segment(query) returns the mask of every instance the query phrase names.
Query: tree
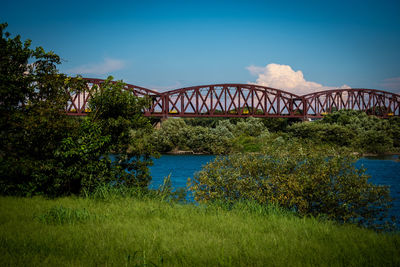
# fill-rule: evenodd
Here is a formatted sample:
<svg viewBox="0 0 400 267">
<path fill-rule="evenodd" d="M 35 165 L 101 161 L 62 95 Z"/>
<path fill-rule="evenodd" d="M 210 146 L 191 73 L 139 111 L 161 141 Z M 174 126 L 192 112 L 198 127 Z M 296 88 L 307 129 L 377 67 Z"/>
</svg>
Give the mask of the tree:
<svg viewBox="0 0 400 267">
<path fill-rule="evenodd" d="M 126 185 L 146 187 L 151 182 L 148 170 L 153 150 L 147 139 L 152 129 L 147 119 L 142 116 L 142 111 L 148 100 L 144 98 L 139 98 L 124 90 L 123 82 L 113 82 L 111 77 L 99 88 L 90 92 L 93 96 L 90 105 L 92 112 L 88 117 L 83 119 L 66 116 L 65 107 L 70 97 L 69 93 L 81 93 L 86 87 L 84 81 L 78 77 L 74 78 L 58 73 L 57 66 L 60 62 L 60 58 L 52 52 L 46 52 L 40 47 L 31 50 L 29 40 L 22 43 L 19 36 L 10 39 L 10 34 L 4 31 L 8 24 L 1 24 L 0 55 L 0 127 L 1 131 L 0 150 L 0 194 L 22 195 L 43 194 L 51 196 L 78 194 L 85 190 L 92 190 L 99 184 L 112 182 Z"/>
<path fill-rule="evenodd" d="M 148 166 L 152 164 L 152 157 L 158 156 L 151 141 L 153 128 L 149 121 L 149 119 L 143 116 L 143 111 L 150 103 L 148 98 L 135 96 L 134 94 L 124 89 L 126 85 L 121 81 L 113 82 L 111 75 L 95 92 L 89 103 L 90 112 L 89 120 L 100 125 L 103 136 L 110 136 L 110 141 L 107 153 L 113 153 L 115 159 L 113 165 L 119 170 L 116 181 L 126 185 L 145 187 L 149 185 L 151 178 L 149 174 Z"/>
<path fill-rule="evenodd" d="M 29 194 L 33 192 L 46 192 L 57 183 L 52 177 L 54 170 L 50 167 L 55 164 L 53 153 L 67 133 L 76 128 L 76 121 L 66 116 L 64 109 L 69 96 L 67 92 L 67 88 L 75 88 L 79 90 L 83 85 L 83 81 L 77 78 L 69 79 L 64 75 L 58 73 L 56 65 L 60 63 L 60 58 L 52 52 L 46 52 L 40 47 L 30 49 L 30 39 L 22 43 L 20 35 L 10 39 L 10 34 L 5 31 L 7 24 L 0 24 L 1 33 L 0 46 L 0 111 L 1 115 L 0 124 L 1 131 L 0 152 L 0 191 L 9 194 Z"/>
</svg>

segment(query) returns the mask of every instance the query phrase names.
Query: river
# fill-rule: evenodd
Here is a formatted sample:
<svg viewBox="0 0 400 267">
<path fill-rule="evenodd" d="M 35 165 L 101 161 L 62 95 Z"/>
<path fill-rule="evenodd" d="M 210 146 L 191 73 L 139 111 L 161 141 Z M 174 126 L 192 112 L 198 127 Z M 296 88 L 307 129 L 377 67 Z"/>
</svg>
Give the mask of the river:
<svg viewBox="0 0 400 267">
<path fill-rule="evenodd" d="M 150 188 L 156 188 L 162 183 L 164 178 L 170 174 L 173 188 L 185 187 L 188 179 L 190 176 L 192 178 L 194 173 L 201 170 L 202 166 L 216 157 L 212 155 L 163 155 L 159 158 L 154 160 L 154 165 L 149 168 L 153 179 Z M 365 157 L 360 159 L 356 162 L 356 166 L 366 168 L 366 173 L 371 175 L 370 182 L 377 184 L 390 186 L 391 195 L 394 199 L 393 206 L 390 211 L 390 216 L 396 216 L 399 223 L 400 221 L 400 161 L 399 156 L 395 155 L 396 156 L 383 156 Z"/>
</svg>

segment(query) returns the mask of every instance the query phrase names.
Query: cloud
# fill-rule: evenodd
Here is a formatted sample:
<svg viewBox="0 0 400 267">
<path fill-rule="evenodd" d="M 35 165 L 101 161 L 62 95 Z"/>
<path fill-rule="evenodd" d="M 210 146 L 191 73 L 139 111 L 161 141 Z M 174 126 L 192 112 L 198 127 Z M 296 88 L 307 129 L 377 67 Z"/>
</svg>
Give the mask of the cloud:
<svg viewBox="0 0 400 267">
<path fill-rule="evenodd" d="M 108 58 L 104 58 L 103 62 L 99 63 L 82 65 L 68 70 L 69 73 L 82 74 L 93 74 L 100 75 L 107 74 L 114 71 L 122 69 L 125 65 L 124 61 L 116 59 Z"/>
<path fill-rule="evenodd" d="M 400 77 L 393 77 L 395 78 L 390 78 L 383 80 L 383 82 L 379 85 L 387 89 L 393 90 L 395 92 L 400 92 Z"/>
<path fill-rule="evenodd" d="M 252 75 L 257 76 L 256 84 L 268 87 L 285 90 L 298 95 L 302 95 L 318 91 L 334 89 L 339 88 L 345 89 L 346 88 L 351 88 L 347 85 L 343 85 L 338 87 L 327 86 L 314 82 L 305 80 L 303 73 L 299 70 L 295 71 L 288 65 L 283 65 L 271 63 L 263 67 L 256 66 L 252 65 L 247 67 L 246 69 L 249 70 Z"/>
</svg>

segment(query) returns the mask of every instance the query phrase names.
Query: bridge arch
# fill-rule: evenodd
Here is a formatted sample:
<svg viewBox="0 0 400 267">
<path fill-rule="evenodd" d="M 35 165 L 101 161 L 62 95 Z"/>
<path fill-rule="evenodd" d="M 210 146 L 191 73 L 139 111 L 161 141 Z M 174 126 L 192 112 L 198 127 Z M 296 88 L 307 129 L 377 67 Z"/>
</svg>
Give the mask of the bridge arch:
<svg viewBox="0 0 400 267">
<path fill-rule="evenodd" d="M 373 89 L 355 88 L 349 89 L 342 89 L 328 90 L 311 93 L 303 96 L 304 101 L 305 113 L 309 117 L 322 117 L 325 113 L 330 113 L 336 110 L 347 109 L 364 111 L 372 115 L 376 115 L 381 117 L 400 116 L 400 95 L 385 91 Z"/>
<path fill-rule="evenodd" d="M 143 111 L 145 116 L 164 117 L 280 117 L 302 118 L 311 117 L 319 118 L 328 113 L 342 109 L 360 110 L 381 117 L 400 116 L 400 95 L 380 90 L 359 88 L 326 90 L 312 93 L 301 96 L 283 90 L 252 84 L 218 84 L 194 86 L 161 92 L 130 84 L 125 84 L 125 89 L 137 96 L 148 96 L 151 100 L 151 105 Z M 83 93 L 70 93 L 70 99 L 67 104 L 66 110 L 69 115 L 85 115 L 89 112 L 88 101 L 91 96 L 91 89 L 99 88 L 106 80 L 91 78 L 84 78 L 88 91 Z"/>
<path fill-rule="evenodd" d="M 214 84 L 210 85 L 194 86 L 164 92 L 164 114 L 168 116 L 183 117 L 249 117 L 247 116 L 262 117 L 268 116 L 272 117 L 301 116 L 300 112 L 302 103 L 301 97 L 286 91 L 257 85 L 247 84 Z"/>
</svg>

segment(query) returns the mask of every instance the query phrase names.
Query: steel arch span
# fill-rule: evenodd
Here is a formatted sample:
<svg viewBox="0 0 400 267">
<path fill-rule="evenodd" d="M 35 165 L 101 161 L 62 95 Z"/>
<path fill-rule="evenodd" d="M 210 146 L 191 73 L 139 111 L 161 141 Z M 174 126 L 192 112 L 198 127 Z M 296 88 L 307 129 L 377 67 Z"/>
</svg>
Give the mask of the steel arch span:
<svg viewBox="0 0 400 267">
<path fill-rule="evenodd" d="M 302 96 L 304 100 L 305 113 L 307 117 L 321 117 L 326 114 L 334 111 L 343 109 L 358 110 L 366 112 L 367 114 L 374 115 L 381 117 L 400 116 L 400 95 L 380 90 L 355 88 L 353 89 L 339 89 L 316 92 Z"/>
<path fill-rule="evenodd" d="M 134 85 L 126 84 L 125 89 L 130 91 L 135 95 L 141 97 L 148 96 L 151 100 L 151 105 L 144 110 L 144 116 L 163 117 L 270 117 L 305 118 L 319 118 L 326 114 L 337 110 L 346 109 L 358 110 L 382 117 L 400 116 L 400 95 L 384 91 L 371 89 L 338 89 L 316 92 L 301 96 L 278 89 L 250 84 L 218 84 L 188 87 L 164 92 L 159 92 Z M 71 94 L 66 108 L 68 115 L 85 115 L 89 112 L 88 103 L 92 90 L 78 94 Z M 97 90 L 105 80 L 99 79 L 84 78 L 88 89 Z"/>
</svg>

